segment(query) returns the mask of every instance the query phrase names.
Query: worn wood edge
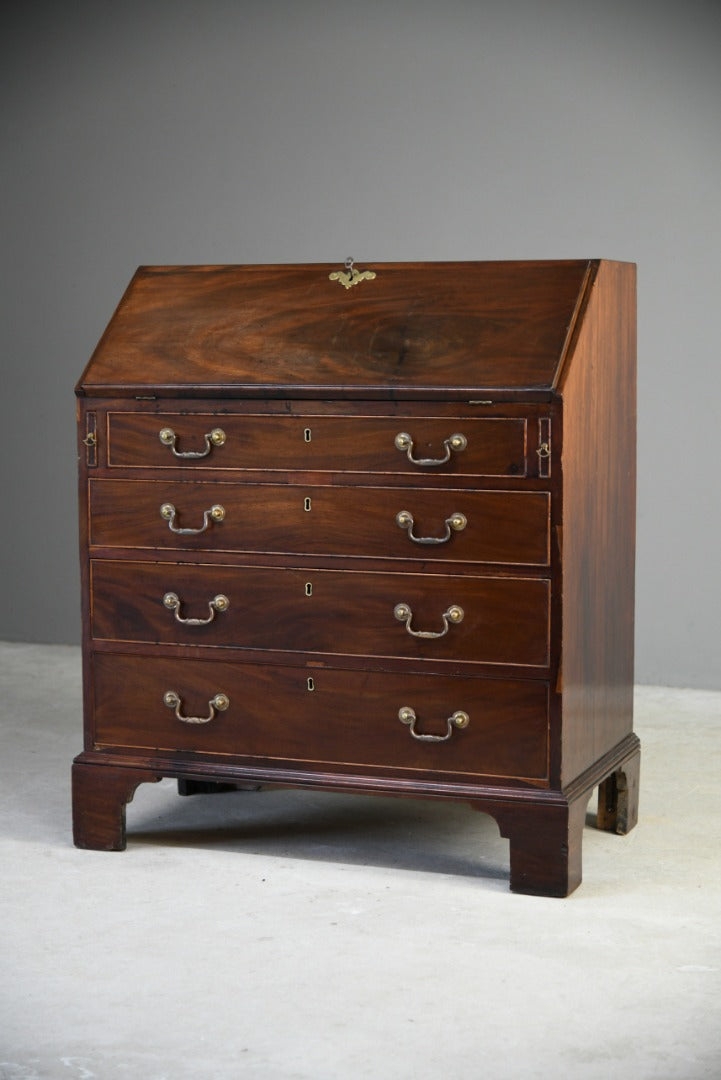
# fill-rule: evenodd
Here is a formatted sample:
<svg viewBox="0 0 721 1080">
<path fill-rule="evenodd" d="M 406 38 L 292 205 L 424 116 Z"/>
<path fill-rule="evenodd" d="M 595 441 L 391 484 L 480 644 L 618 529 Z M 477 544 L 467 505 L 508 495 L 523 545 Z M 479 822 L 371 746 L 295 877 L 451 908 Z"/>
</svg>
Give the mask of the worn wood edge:
<svg viewBox="0 0 721 1080">
<path fill-rule="evenodd" d="M 413 798 L 433 798 L 480 804 L 486 802 L 531 805 L 567 805 L 565 793 L 543 787 L 477 784 L 380 778 L 358 773 L 341 773 L 301 770 L 279 767 L 266 767 L 185 761 L 180 763 L 176 757 L 145 757 L 99 751 L 85 751 L 73 763 L 144 771 L 171 779 L 183 778 L 219 781 L 250 780 L 268 787 L 275 786 L 335 791 L 356 794 L 376 794 L 384 796 L 403 796 Z"/>
<path fill-rule="evenodd" d="M 75 759 L 71 772 L 73 840 L 76 847 L 87 850 L 122 851 L 126 846 L 126 805 L 131 802 L 138 787 L 143 783 L 157 783 L 163 777 L 155 771 L 145 768 L 130 768 L 106 767 L 106 775 L 102 776 L 103 767 L 93 763 L 81 762 Z M 97 786 L 99 780 L 103 784 L 99 795 Z"/>
<path fill-rule="evenodd" d="M 563 388 L 566 374 L 569 369 L 569 363 L 575 352 L 582 331 L 586 324 L 585 315 L 589 304 L 593 296 L 594 289 L 605 267 L 632 267 L 636 272 L 637 264 L 629 261 L 599 259 L 590 261 L 589 268 L 593 266 L 593 273 L 588 275 L 585 286 L 580 295 L 579 306 L 573 318 L 563 355 L 552 382 L 552 389 L 554 394 L 563 398 Z"/>
<path fill-rule="evenodd" d="M 583 321 L 584 316 L 596 279 L 601 260 L 595 259 L 588 262 L 584 277 L 571 318 L 558 363 L 551 382 L 552 391 L 556 391 L 570 357 L 573 355 Z"/>
<path fill-rule="evenodd" d="M 95 361 L 96 356 L 104 345 L 111 328 L 134 287 L 141 273 L 142 268 L 137 268 L 127 285 L 100 337 L 75 386 L 75 396 L 85 396 L 84 384 L 90 370 Z"/>
<path fill-rule="evenodd" d="M 562 786 L 572 785 L 580 770 L 595 767 L 589 753 L 581 753 L 579 747 L 590 748 L 603 729 L 602 713 L 596 707 L 589 713 L 595 693 L 609 681 L 607 672 L 590 680 L 584 666 L 590 658 L 579 659 L 578 642 L 567 630 L 576 609 L 569 599 L 574 566 L 586 565 L 573 561 L 573 532 L 578 536 L 580 529 L 578 512 L 568 500 L 580 497 L 589 485 L 588 468 L 578 474 L 573 463 L 586 460 L 587 450 L 579 454 L 578 431 L 583 425 L 572 423 L 570 403 L 575 403 L 577 417 L 590 417 L 598 407 L 598 395 L 603 388 L 602 372 L 610 355 L 622 374 L 632 374 L 634 397 L 632 455 L 630 462 L 634 490 L 636 470 L 636 264 L 629 261 L 600 260 L 573 346 L 573 362 L 564 366 L 558 389 L 561 408 L 560 472 L 562 476 L 563 502 L 559 516 L 565 547 L 562 570 L 562 610 L 558 630 L 562 647 L 563 669 L 560 689 L 564 694 Z M 627 309 L 613 306 L 612 317 L 607 325 L 603 320 L 604 308 L 623 291 L 624 283 L 632 285 L 632 306 Z M 620 332 L 625 327 L 633 331 L 629 353 L 614 349 L 607 335 L 611 327 Z M 632 730 L 633 632 L 630 637 L 631 672 L 624 686 L 629 695 L 627 732 L 618 731 L 611 737 L 622 739 Z M 576 683 L 585 688 L 580 706 L 566 691 Z M 609 604 L 614 595 L 628 595 L 629 584 L 622 591 L 610 589 L 607 582 L 603 604 Z M 588 541 L 595 533 L 584 539 L 582 548 L 575 544 L 576 557 L 582 549 L 588 557 Z M 595 616 L 588 625 L 597 631 L 604 621 Z M 625 487 L 614 488 L 614 501 L 622 497 Z M 610 754 L 614 745 L 607 736 L 602 741 Z M 635 496 L 631 503 L 631 521 L 635 521 Z M 631 526 L 629 543 L 635 544 L 635 528 Z M 621 366 L 624 359 L 631 362 L 630 370 Z M 604 506 L 604 518 L 612 504 L 610 500 Z M 634 577 L 631 571 L 630 589 L 633 594 Z M 604 474 L 606 482 L 612 474 L 608 468 Z M 593 499 L 588 499 L 589 508 L 593 508 Z M 566 438 L 569 430 L 576 438 Z M 604 660 L 608 662 L 609 654 L 604 653 Z M 587 714 L 580 718 L 579 709 Z"/>
<path fill-rule="evenodd" d="M 641 748 L 640 740 L 636 734 L 631 732 L 624 739 L 571 782 L 562 788 L 563 793 L 570 803 L 587 791 L 591 791 L 612 773 L 617 771 L 630 759 L 640 752 Z"/>
<path fill-rule="evenodd" d="M 233 273 L 239 270 L 264 273 L 273 271 L 280 272 L 291 270 L 335 270 L 344 264 L 346 255 L 332 262 L 281 263 L 223 264 L 143 264 L 136 269 L 136 276 L 187 273 L 228 272 Z M 389 261 L 381 262 L 361 258 L 353 260 L 357 265 L 369 269 L 380 270 L 384 269 L 404 271 L 410 267 L 422 269 L 429 268 L 472 268 L 480 265 L 497 267 L 525 265 L 556 267 L 557 266 L 579 266 L 588 260 L 581 258 L 551 259 L 449 260 Z"/>
<path fill-rule="evenodd" d="M 219 399 L 262 400 L 270 399 L 315 400 L 422 401 L 467 404 L 476 399 L 489 399 L 493 403 L 545 403 L 554 399 L 554 392 L 550 385 L 508 388 L 495 386 L 398 386 L 363 384 L 344 385 L 335 383 L 313 384 L 198 383 L 194 384 L 164 383 L 84 383 L 85 371 L 75 389 L 76 396 L 127 399 L 141 398 L 161 400 L 167 398 L 206 399 L 209 395 Z M 92 357 L 85 370 L 91 366 Z"/>
<path fill-rule="evenodd" d="M 314 671 L 368 671 L 368 658 L 373 660 L 375 670 L 382 674 L 432 675 L 469 679 L 506 681 L 549 682 L 550 664 L 535 665 L 482 660 L 460 660 L 453 658 L 424 657 L 385 653 L 362 653 L 279 649 L 210 644 L 198 644 L 175 642 L 159 642 L 149 637 L 143 640 L 114 639 L 93 637 L 91 647 L 93 654 L 107 654 L 148 656 L 148 647 L 152 646 L 153 656 L 220 663 L 278 667 Z"/>
</svg>

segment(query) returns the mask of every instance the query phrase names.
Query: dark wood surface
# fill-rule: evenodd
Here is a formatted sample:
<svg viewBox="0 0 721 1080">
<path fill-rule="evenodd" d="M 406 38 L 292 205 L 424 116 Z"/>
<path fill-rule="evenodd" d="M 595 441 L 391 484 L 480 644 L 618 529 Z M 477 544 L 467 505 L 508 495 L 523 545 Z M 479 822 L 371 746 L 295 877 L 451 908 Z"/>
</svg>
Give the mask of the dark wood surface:
<svg viewBox="0 0 721 1080">
<path fill-rule="evenodd" d="M 640 763 L 640 752 L 637 752 L 619 768 L 608 776 L 599 786 L 597 816 L 597 825 L 599 829 L 626 835 L 638 822 Z"/>
<path fill-rule="evenodd" d="M 315 397 L 350 394 L 387 397 L 465 388 L 527 390 L 551 388 L 577 313 L 596 263 L 577 260 L 548 262 L 374 264 L 375 278 L 347 290 L 328 276 L 343 266 L 321 264 L 301 266 L 143 267 L 138 270 L 79 383 L 78 390 L 86 394 L 126 393 L 128 387 L 155 392 L 186 388 L 191 394 L 214 386 L 218 394 L 310 393 Z"/>
<path fill-rule="evenodd" d="M 514 892 L 555 897 L 565 897 L 577 888 L 582 879 L 582 838 L 589 792 L 585 792 L 571 802 L 561 801 L 535 807 L 532 814 L 520 804 L 501 807 L 495 815 L 502 836 L 509 838 L 510 862 L 510 887 Z"/>
<path fill-rule="evenodd" d="M 94 658 L 95 747 L 135 747 L 158 752 L 186 751 L 244 759 L 370 767 L 470 777 L 495 776 L 545 780 L 548 774 L 547 685 L 538 681 L 447 678 L 414 674 L 372 673 L 333 669 L 306 669 L 212 661 L 179 661 L 173 657 L 103 654 Z M 418 742 L 397 716 L 404 705 L 416 710 L 418 734 L 447 735 L 447 718 L 459 709 L 468 713 L 471 722 L 442 743 Z M 230 707 L 206 724 L 181 723 L 162 700 L 170 689 L 182 697 L 181 715 L 203 718 L 210 715 L 209 702 L 219 692 L 230 697 Z"/>
<path fill-rule="evenodd" d="M 547 675 L 549 660 L 549 619 L 550 581 L 541 578 L 479 577 L 404 573 L 388 574 L 216 564 L 204 565 L 96 560 L 92 564 L 92 622 L 94 639 L 292 652 L 440 659 L 455 662 L 532 666 Z M 450 623 L 444 638 L 415 639 L 393 613 L 398 603 L 406 603 L 412 610 L 411 630 L 438 633 L 444 631 L 443 615 L 453 605 L 460 605 L 464 614 L 461 623 Z M 209 602 L 220 593 L 230 601 L 227 611 L 218 612 L 207 625 L 181 625 L 162 600 L 171 591 L 181 600 L 180 618 L 207 619 L 210 615 Z"/>
<path fill-rule="evenodd" d="M 566 896 L 581 879 L 581 841 L 587 798 L 600 784 L 599 827 L 623 833 L 635 825 L 638 802 L 638 741 L 632 733 L 635 277 L 630 265 L 581 261 L 553 264 L 447 264 L 376 267 L 378 278 L 346 291 L 326 277 L 336 267 L 154 268 L 138 273 L 80 383 L 78 420 L 84 652 L 85 748 L 73 771 L 77 845 L 119 850 L 125 843 L 124 807 L 138 783 L 168 775 L 190 785 L 277 784 L 463 800 L 494 816 L 510 844 L 512 889 L 541 895 Z M 410 432 L 418 455 L 441 457 L 447 436 L 462 431 L 469 445 L 440 466 L 414 466 L 393 444 L 399 431 Z M 413 609 L 413 629 L 439 630 L 449 604 L 462 605 L 465 618 L 441 639 L 414 639 L 392 612 L 401 601 Z M 469 524 L 442 545 L 416 545 L 394 519 L 401 509 L 414 515 L 416 536 L 442 536 L 449 515 L 463 512 Z M 210 598 L 224 592 L 231 606 L 207 626 L 183 627 L 161 601 L 168 590 L 179 594 L 183 617 L 206 617 Z M 472 720 L 444 742 L 417 741 L 397 717 L 402 705 L 415 708 L 419 733 L 445 735 L 448 716 L 462 708 Z M 212 427 L 223 427 L 227 440 L 203 459 L 177 459 L 157 435 L 165 425 L 177 432 L 179 450 L 199 450 Z M 178 526 L 198 528 L 211 504 L 222 503 L 227 516 L 199 536 L 174 535 L 159 514 L 162 502 L 175 503 Z M 205 724 L 184 724 L 162 701 L 169 688 L 181 695 L 180 715 L 209 716 L 209 700 L 221 690 L 232 702 Z"/>
<path fill-rule="evenodd" d="M 523 476 L 526 472 L 527 419 L 461 417 L 456 421 L 430 416 L 405 419 L 402 427 L 397 417 L 301 416 L 275 417 L 270 424 L 267 413 L 254 416 L 174 413 L 148 414 L 118 411 L 108 414 L 108 464 L 113 467 L 219 471 L 295 470 L 321 472 L 403 473 L 422 477 L 430 470 L 441 475 Z M 458 431 L 469 441 L 465 450 L 451 453 L 450 461 L 434 466 L 415 465 L 395 445 L 395 436 L 401 433 L 409 433 L 413 441 L 412 456 L 417 459 L 442 461 L 448 452 L 443 442 Z M 159 438 L 159 432 L 167 427 L 177 435 L 177 452 L 205 451 L 204 436 L 219 426 L 227 439 L 222 446 L 213 446 L 206 457 L 179 459 Z"/>
<path fill-rule="evenodd" d="M 421 488 L 310 486 L 214 482 L 211 486 L 200 482 L 111 480 L 98 478 L 90 480 L 90 544 L 111 547 L 321 554 L 415 560 L 547 566 L 549 556 L 549 497 L 543 493 L 483 491 L 449 488 L 431 491 Z M 170 502 L 177 510 L 176 528 L 201 528 L 205 511 L 220 503 L 226 514 L 222 523 L 212 522 L 201 535 L 175 535 L 160 515 L 160 506 Z M 437 545 L 418 544 L 410 539 L 409 531 L 396 523 L 397 513 L 406 510 L 414 516 L 414 535 L 420 539 L 441 538 L 447 534 L 446 520 L 459 511 L 468 520 L 464 531 L 452 532 L 448 541 Z"/>
<path fill-rule="evenodd" d="M 76 847 L 100 850 L 123 850 L 126 845 L 126 829 L 125 806 L 132 798 L 140 783 L 160 781 L 161 776 L 145 769 L 129 768 L 99 768 L 75 761 L 72 771 L 73 824 L 73 837 Z"/>
<path fill-rule="evenodd" d="M 563 720 L 562 781 L 568 783 L 633 729 L 634 634 L 636 369 L 635 268 L 627 264 L 601 264 L 574 350 L 559 386 L 563 401 L 563 567 L 562 656 Z"/>
</svg>

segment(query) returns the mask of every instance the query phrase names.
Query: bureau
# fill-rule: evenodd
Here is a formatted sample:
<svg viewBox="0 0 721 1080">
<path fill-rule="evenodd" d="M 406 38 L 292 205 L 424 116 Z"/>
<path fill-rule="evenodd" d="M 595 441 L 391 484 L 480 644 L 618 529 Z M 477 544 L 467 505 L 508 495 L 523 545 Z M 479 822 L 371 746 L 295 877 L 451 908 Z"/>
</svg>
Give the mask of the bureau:
<svg viewBox="0 0 721 1080">
<path fill-rule="evenodd" d="M 636 823 L 640 748 L 632 727 L 635 473 L 635 267 L 603 260 L 363 265 L 149 267 L 138 269 L 77 386 L 84 676 L 84 749 L 73 764 L 74 839 L 78 847 L 119 850 L 126 844 L 125 807 L 140 783 L 175 777 L 183 793 L 276 785 L 457 800 L 494 817 L 509 845 L 512 890 L 561 897 L 579 885 L 586 806 L 598 787 L 598 827 L 624 834 Z"/>
</svg>

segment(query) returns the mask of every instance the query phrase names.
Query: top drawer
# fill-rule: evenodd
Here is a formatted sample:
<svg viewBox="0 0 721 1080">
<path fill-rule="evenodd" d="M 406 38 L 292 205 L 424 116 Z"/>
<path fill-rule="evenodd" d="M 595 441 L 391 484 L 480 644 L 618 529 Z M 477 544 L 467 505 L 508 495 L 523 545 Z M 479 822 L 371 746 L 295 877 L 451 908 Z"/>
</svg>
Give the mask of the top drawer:
<svg viewBox="0 0 721 1080">
<path fill-rule="evenodd" d="M 154 413 L 112 411 L 108 413 L 108 466 L 122 468 L 182 468 L 223 470 L 287 470 L 412 473 L 439 472 L 452 475 L 525 476 L 527 471 L 527 422 L 525 418 L 395 417 L 314 415 L 300 416 L 174 412 Z"/>
</svg>

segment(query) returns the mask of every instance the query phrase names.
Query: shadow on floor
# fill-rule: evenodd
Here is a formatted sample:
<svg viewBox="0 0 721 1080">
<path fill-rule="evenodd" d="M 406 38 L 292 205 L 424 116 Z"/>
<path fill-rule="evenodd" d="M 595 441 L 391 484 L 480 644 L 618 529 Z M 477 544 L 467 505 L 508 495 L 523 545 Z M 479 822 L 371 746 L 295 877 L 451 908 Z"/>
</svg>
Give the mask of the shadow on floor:
<svg viewBox="0 0 721 1080">
<path fill-rule="evenodd" d="M 286 790 L 266 790 L 173 798 L 172 786 L 163 791 L 162 805 L 153 812 L 140 787 L 128 811 L 128 844 L 211 848 L 248 854 L 332 862 L 503 880 L 508 876 L 508 842 L 501 837 L 494 819 L 463 804 L 430 803 L 418 800 Z"/>
</svg>

